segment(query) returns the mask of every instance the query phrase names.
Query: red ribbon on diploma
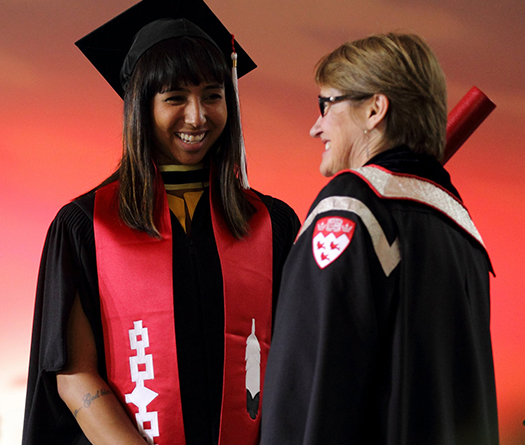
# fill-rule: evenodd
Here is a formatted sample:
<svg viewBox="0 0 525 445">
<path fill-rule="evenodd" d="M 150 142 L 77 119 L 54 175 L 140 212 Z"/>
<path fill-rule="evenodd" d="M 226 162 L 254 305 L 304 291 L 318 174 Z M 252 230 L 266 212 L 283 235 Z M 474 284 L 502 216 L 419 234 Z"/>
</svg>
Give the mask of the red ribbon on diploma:
<svg viewBox="0 0 525 445">
<path fill-rule="evenodd" d="M 474 86 L 468 92 L 449 113 L 446 134 L 446 144 L 442 164 L 444 165 L 455 153 L 470 136 L 494 109 L 496 106 L 481 90 Z"/>
</svg>

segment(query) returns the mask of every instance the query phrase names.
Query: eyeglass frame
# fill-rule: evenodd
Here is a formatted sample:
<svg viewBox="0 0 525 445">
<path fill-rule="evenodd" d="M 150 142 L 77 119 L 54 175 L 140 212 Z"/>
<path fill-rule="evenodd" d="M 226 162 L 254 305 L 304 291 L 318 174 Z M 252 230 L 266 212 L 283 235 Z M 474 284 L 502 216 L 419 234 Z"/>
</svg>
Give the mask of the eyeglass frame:
<svg viewBox="0 0 525 445">
<path fill-rule="evenodd" d="M 346 94 L 348 95 L 335 96 L 325 97 L 320 95 L 318 96 L 319 108 L 322 118 L 326 115 L 327 108 L 326 103 L 332 104 L 337 103 L 344 100 L 361 100 L 369 98 L 373 96 L 372 94 L 366 94 L 361 97 L 357 97 L 353 94 Z"/>
<path fill-rule="evenodd" d="M 348 94 L 347 95 L 335 96 L 325 97 L 320 95 L 318 96 L 319 108 L 322 117 L 326 116 L 327 107 L 326 103 L 332 104 L 345 100 L 350 100 L 353 96 Z"/>
</svg>

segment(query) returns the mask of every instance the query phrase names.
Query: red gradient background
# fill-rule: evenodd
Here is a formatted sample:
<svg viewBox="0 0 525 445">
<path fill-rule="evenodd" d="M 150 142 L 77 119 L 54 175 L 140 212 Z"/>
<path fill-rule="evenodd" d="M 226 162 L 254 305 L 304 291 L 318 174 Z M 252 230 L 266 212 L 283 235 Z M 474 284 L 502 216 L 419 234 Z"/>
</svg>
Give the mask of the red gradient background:
<svg viewBox="0 0 525 445">
<path fill-rule="evenodd" d="M 260 66 L 240 81 L 242 113 L 252 187 L 287 200 L 303 220 L 314 197 L 327 180 L 317 172 L 323 146 L 307 134 L 317 116 L 316 89 L 312 79 L 314 65 L 320 57 L 344 41 L 383 31 L 408 30 L 422 34 L 437 53 L 449 81 L 449 109 L 475 84 L 499 106 L 447 166 L 488 247 L 497 276 L 492 281 L 492 328 L 502 445 L 525 444 L 525 361 L 524 238 L 521 221 L 525 216 L 522 142 L 525 138 L 525 33 L 524 29 L 525 3 L 519 0 L 430 0 L 426 2 L 411 0 L 207 0 L 210 6 Z M 20 443 L 35 286 L 40 255 L 48 224 L 63 204 L 100 182 L 114 169 L 120 153 L 121 123 L 121 101 L 73 45 L 74 41 L 133 4 L 132 0 L 1 0 L 0 27 L 0 339 L 0 445 Z"/>
</svg>

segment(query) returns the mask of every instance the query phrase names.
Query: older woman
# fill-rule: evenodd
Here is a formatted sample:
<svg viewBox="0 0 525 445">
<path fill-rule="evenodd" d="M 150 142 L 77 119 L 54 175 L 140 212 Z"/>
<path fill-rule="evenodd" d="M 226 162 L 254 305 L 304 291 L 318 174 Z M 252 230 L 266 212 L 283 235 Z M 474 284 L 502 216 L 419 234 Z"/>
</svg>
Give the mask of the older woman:
<svg viewBox="0 0 525 445">
<path fill-rule="evenodd" d="M 335 176 L 316 198 L 285 265 L 267 373 L 263 409 L 262 444 L 497 444 L 498 436 L 495 388 L 489 324 L 489 280 L 490 262 L 482 240 L 441 163 L 446 131 L 446 89 L 444 75 L 433 53 L 419 36 L 400 34 L 377 35 L 342 45 L 319 62 L 315 78 L 320 87 L 320 115 L 310 132 L 325 145 L 320 168 L 322 175 Z"/>
<path fill-rule="evenodd" d="M 299 227 L 295 212 L 283 202 L 247 188 L 236 95 L 231 70 L 231 36 L 202 1 L 178 2 L 146 0 L 127 11 L 78 42 L 83 51 L 124 99 L 123 155 L 117 171 L 99 187 L 62 208 L 50 227 L 44 250 L 38 286 L 24 430 L 23 445 L 76 444 L 255 444 L 259 438 L 260 397 L 271 332 L 272 308 L 280 280 L 282 265 Z M 246 56 L 241 64 L 255 66 Z"/>
</svg>

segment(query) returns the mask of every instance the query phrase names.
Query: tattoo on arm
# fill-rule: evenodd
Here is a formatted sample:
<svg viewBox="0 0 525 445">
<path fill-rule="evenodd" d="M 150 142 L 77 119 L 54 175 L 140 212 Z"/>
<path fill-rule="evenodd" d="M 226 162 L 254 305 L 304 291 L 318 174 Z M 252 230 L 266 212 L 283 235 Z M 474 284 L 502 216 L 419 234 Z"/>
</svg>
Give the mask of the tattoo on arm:
<svg viewBox="0 0 525 445">
<path fill-rule="evenodd" d="M 74 410 L 73 414 L 75 418 L 77 417 L 82 408 L 89 408 L 93 402 L 95 400 L 103 396 L 105 396 L 111 394 L 110 390 L 106 388 L 102 388 L 99 390 L 93 395 L 89 392 L 85 394 L 82 398 L 83 404 L 79 408 Z"/>
</svg>

